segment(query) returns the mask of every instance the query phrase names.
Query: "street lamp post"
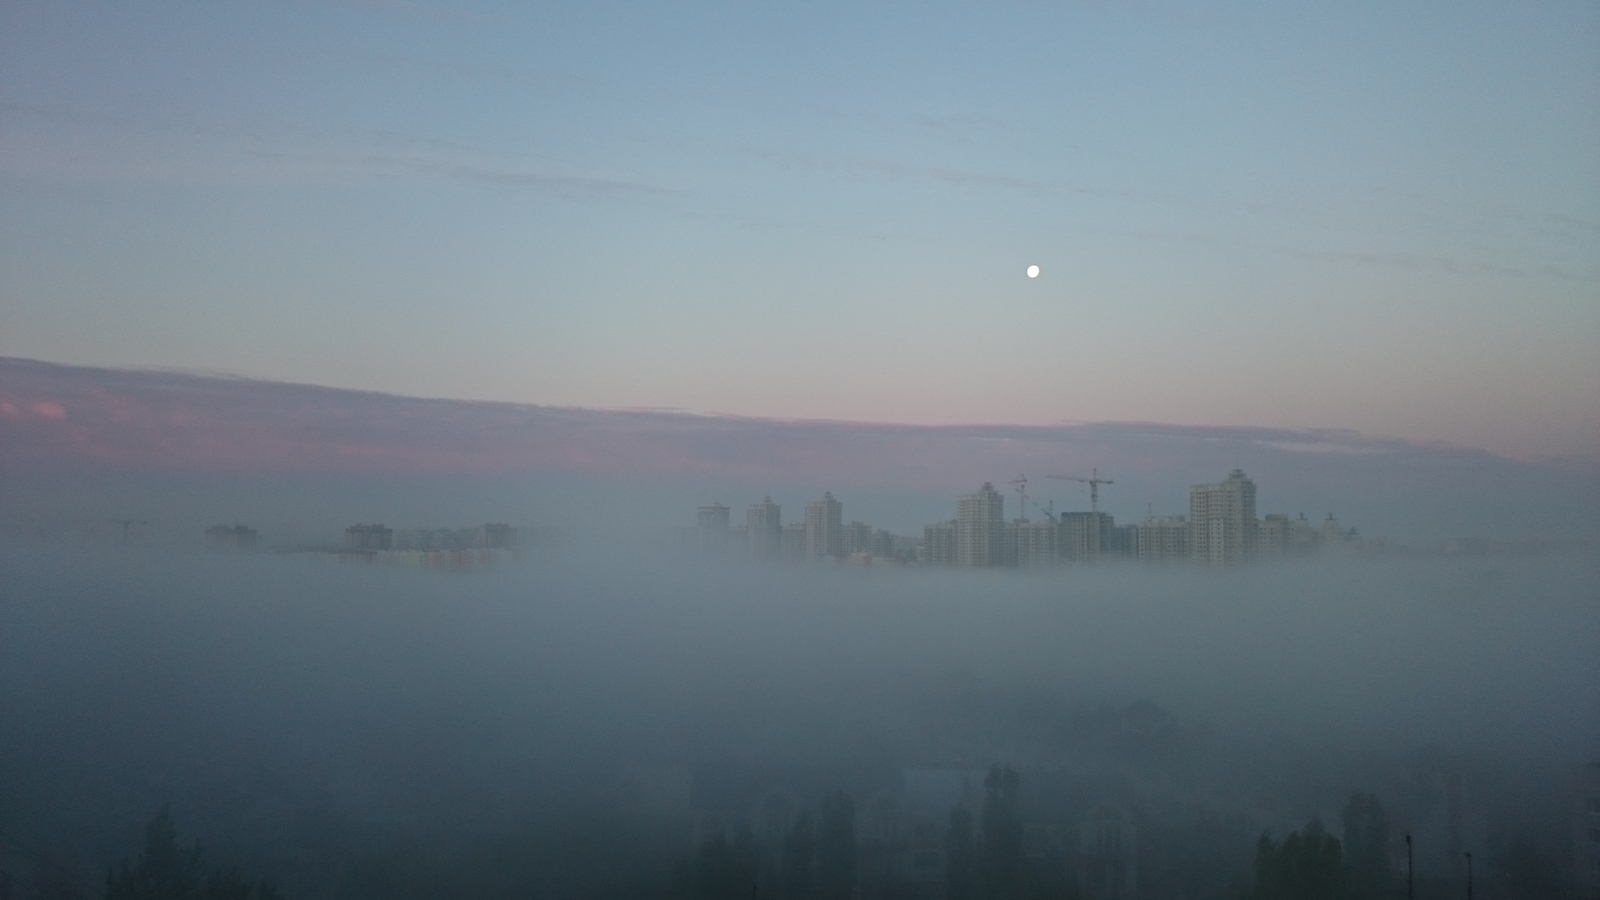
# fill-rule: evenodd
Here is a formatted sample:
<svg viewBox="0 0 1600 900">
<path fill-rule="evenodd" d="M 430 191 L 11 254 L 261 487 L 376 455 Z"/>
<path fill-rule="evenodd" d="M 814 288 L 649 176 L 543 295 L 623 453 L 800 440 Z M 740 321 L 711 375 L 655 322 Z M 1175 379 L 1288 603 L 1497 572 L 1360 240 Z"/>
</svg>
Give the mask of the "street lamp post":
<svg viewBox="0 0 1600 900">
<path fill-rule="evenodd" d="M 1413 874 L 1412 835 L 1408 832 L 1404 838 L 1406 847 L 1407 857 L 1407 896 L 1408 900 L 1412 900 L 1414 884 Z"/>
</svg>

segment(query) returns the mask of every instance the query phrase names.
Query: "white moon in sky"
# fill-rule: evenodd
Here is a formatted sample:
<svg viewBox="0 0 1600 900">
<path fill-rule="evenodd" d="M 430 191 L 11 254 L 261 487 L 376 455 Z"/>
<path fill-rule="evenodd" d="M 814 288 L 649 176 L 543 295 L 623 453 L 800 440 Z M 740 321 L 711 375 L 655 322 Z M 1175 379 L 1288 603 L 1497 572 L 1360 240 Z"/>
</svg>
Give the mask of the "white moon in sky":
<svg viewBox="0 0 1600 900">
<path fill-rule="evenodd" d="M 1027 276 L 1031 279 L 1039 277 L 1040 269 L 1038 265 L 1029 265 L 1026 271 Z"/>
</svg>

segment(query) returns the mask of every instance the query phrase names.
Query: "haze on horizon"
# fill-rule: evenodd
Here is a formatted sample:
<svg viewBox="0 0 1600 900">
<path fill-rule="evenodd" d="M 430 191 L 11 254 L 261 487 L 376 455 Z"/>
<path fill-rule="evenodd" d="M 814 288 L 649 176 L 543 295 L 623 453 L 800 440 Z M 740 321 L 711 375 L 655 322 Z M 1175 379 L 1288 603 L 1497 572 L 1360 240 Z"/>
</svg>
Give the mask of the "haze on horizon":
<svg viewBox="0 0 1600 900">
<path fill-rule="evenodd" d="M 298 2 L 88 4 L 18 0 L 0 8 L 0 355 L 95 366 L 177 368 L 417 395 L 595 407 L 666 407 L 757 416 L 941 424 L 1087 421 L 1332 428 L 1530 456 L 1596 458 L 1600 411 L 1600 8 L 1585 2 L 1361 4 L 1324 8 L 1259 3 L 756 7 Z"/>
</svg>

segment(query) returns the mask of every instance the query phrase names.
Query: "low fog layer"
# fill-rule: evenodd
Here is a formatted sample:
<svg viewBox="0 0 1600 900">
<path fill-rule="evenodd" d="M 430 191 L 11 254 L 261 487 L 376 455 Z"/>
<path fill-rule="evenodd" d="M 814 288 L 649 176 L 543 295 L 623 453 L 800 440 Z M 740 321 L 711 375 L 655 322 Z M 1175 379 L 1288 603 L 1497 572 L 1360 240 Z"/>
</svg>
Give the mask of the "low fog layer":
<svg viewBox="0 0 1600 900">
<path fill-rule="evenodd" d="M 296 896 L 361 896 L 382 865 L 428 865 L 437 879 L 482 877 L 474 848 L 520 846 L 510 867 L 555 893 L 617 890 L 619 864 L 636 886 L 663 883 L 689 847 L 687 833 L 628 847 L 581 847 L 582 822 L 627 818 L 627 773 L 684 773 L 694 810 L 735 808 L 775 784 L 811 803 L 826 790 L 866 796 L 914 770 L 981 771 L 998 762 L 1017 767 L 1027 818 L 1073 828 L 1089 801 L 1112 800 L 1145 818 L 1146 843 L 1161 841 L 1163 817 L 1224 822 L 1214 864 L 1201 897 L 1247 871 L 1255 834 L 1335 821 L 1352 791 L 1376 793 L 1398 823 L 1426 833 L 1433 811 L 1424 785 L 1444 772 L 1461 783 L 1462 838 L 1486 853 L 1521 838 L 1564 853 L 1563 779 L 1600 747 L 1600 571 L 1591 559 L 1380 559 L 1285 564 L 1223 574 L 1110 566 L 1042 574 L 716 563 L 691 559 L 536 549 L 497 569 L 461 574 L 327 563 L 312 555 L 155 553 L 10 544 L 0 582 L 0 826 L 88 877 L 135 850 L 144 823 L 163 805 L 218 858 L 276 878 Z M 1173 849 L 1143 877 L 1181 879 L 1184 855 Z M 1173 847 L 1193 840 L 1172 824 Z"/>
</svg>

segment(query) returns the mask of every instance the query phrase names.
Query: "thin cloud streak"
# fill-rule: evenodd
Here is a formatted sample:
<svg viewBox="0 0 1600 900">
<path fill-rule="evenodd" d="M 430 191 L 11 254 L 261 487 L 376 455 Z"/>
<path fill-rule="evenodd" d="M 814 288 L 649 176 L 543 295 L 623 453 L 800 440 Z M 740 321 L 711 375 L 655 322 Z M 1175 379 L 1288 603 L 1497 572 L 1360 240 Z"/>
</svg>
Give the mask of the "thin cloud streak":
<svg viewBox="0 0 1600 900">
<path fill-rule="evenodd" d="M 617 194 L 664 195 L 674 190 L 637 179 L 551 172 L 471 160 L 467 157 L 491 155 L 514 159 L 519 155 L 498 153 L 463 143 L 412 136 L 388 130 L 359 131 L 342 140 L 303 126 L 277 125 L 271 132 L 162 122 L 28 104 L 0 103 L 0 113 L 23 115 L 47 122 L 223 140 L 235 155 L 235 163 L 205 168 L 206 182 L 214 181 L 219 173 L 249 179 L 270 176 L 340 173 L 351 175 L 395 173 L 444 178 L 482 185 L 539 190 L 569 199 L 595 198 Z M 140 175 L 193 180 L 192 170 L 184 163 L 131 170 L 126 163 L 109 167 L 110 175 Z M 60 159 L 52 159 L 47 170 L 53 175 L 108 174 L 107 167 L 94 167 L 94 172 L 63 170 Z M 281 165 L 270 167 L 237 164 L 240 159 L 275 161 Z M 397 148 L 431 151 L 405 155 L 389 152 Z M 301 146 L 282 142 L 285 137 L 300 140 Z M 353 150 L 338 150 L 340 145 L 355 145 Z M 207 162 L 219 161 L 213 153 Z"/>
</svg>

